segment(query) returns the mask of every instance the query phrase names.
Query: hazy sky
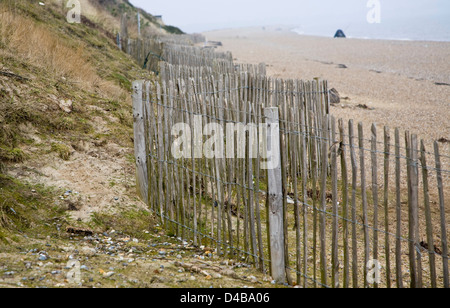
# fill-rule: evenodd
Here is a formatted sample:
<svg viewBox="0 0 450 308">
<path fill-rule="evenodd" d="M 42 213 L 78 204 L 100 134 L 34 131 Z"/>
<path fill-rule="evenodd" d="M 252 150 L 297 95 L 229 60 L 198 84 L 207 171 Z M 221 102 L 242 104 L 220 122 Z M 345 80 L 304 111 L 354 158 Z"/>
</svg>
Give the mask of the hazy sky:
<svg viewBox="0 0 450 308">
<path fill-rule="evenodd" d="M 307 26 L 317 24 L 327 24 L 333 27 L 345 28 L 352 24 L 358 24 L 367 23 L 366 17 L 370 9 L 367 5 L 369 0 L 224 0 L 129 0 L 134 5 L 140 7 L 154 15 L 163 15 L 164 23 L 180 27 L 183 31 L 191 33 L 224 28 L 251 26 L 278 25 L 301 26 Z M 395 21 L 402 21 L 413 23 L 418 20 L 422 22 L 429 20 L 450 20 L 450 0 L 379 0 L 381 5 L 381 23 L 387 23 Z"/>
</svg>

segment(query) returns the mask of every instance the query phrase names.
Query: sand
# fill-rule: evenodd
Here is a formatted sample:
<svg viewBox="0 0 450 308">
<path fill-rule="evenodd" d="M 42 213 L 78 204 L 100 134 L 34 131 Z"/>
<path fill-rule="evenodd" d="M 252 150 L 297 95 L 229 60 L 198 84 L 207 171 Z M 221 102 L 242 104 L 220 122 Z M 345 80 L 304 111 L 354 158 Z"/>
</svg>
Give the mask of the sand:
<svg viewBox="0 0 450 308">
<path fill-rule="evenodd" d="M 334 88 L 341 94 L 341 103 L 331 108 L 336 118 L 353 119 L 357 122 L 363 122 L 368 130 L 370 123 L 376 123 L 378 127 L 387 126 L 391 128 L 399 127 L 402 131 L 407 130 L 430 142 L 442 138 L 450 140 L 450 42 L 389 41 L 383 40 L 339 39 L 298 35 L 287 28 L 265 27 L 211 31 L 204 33 L 208 40 L 220 41 L 224 44 L 217 51 L 231 50 L 237 63 L 266 63 L 268 75 L 273 77 L 311 80 L 316 77 L 327 80 L 330 88 Z M 368 109 L 359 108 L 358 105 L 366 105 Z M 444 147 L 449 148 L 448 142 Z M 450 153 L 448 148 L 445 153 Z"/>
</svg>

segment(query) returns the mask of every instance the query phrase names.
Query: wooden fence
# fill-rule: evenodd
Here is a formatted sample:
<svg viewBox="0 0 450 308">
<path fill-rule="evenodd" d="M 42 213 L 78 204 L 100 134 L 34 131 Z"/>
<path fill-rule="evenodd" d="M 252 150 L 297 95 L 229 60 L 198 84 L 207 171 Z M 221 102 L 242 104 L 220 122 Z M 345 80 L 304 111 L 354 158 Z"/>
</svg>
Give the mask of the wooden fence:
<svg viewBox="0 0 450 308">
<path fill-rule="evenodd" d="M 187 71 L 182 74 L 191 77 L 134 83 L 135 142 L 140 193 L 168 231 L 196 244 L 217 248 L 217 254 L 251 262 L 263 271 L 269 272 L 278 281 L 310 287 L 448 287 L 448 223 L 444 197 L 448 189 L 450 157 L 442 154 L 438 143 L 434 143 L 430 153 L 418 136 L 385 127 L 380 130 L 375 124 L 367 132 L 359 122 L 356 132 L 353 121 L 346 123 L 329 115 L 328 90 L 326 82 L 273 79 L 244 72 L 215 76 L 208 74 L 194 76 Z M 267 131 L 252 130 L 253 124 L 279 125 L 279 147 L 269 140 Z M 268 153 L 278 149 L 281 162 L 277 168 L 266 168 Z M 227 127 L 244 126 L 244 135 L 237 136 Z M 228 132 L 215 139 L 212 128 L 217 126 Z M 208 146 L 215 155 L 208 157 L 202 152 Z M 184 155 L 174 157 L 173 149 L 177 147 Z M 211 139 L 224 141 L 223 145 L 211 144 Z M 216 156 L 221 150 L 235 155 Z"/>
<path fill-rule="evenodd" d="M 143 67 L 158 74 L 162 71 L 168 73 L 162 77 L 166 82 L 170 79 L 181 74 L 191 77 L 195 72 L 200 70 L 215 75 L 216 77 L 220 74 L 233 74 L 237 72 L 249 72 L 255 75 L 266 75 L 266 68 L 265 64 L 254 65 L 248 64 L 234 64 L 231 52 L 216 52 L 214 48 L 194 45 L 206 41 L 205 37 L 197 34 L 189 35 L 172 35 L 148 37 L 144 39 L 133 39 L 117 33 L 117 44 L 120 49 L 131 56 Z"/>
<path fill-rule="evenodd" d="M 140 194 L 171 234 L 190 240 L 196 245 L 214 247 L 219 255 L 250 262 L 279 281 L 309 287 L 449 287 L 448 252 L 448 209 L 443 197 L 449 192 L 450 156 L 444 155 L 438 142 L 428 144 L 413 134 L 374 125 L 367 129 L 360 123 L 337 121 L 330 113 L 327 81 L 280 80 L 266 77 L 265 65 L 235 65 L 231 53 L 219 53 L 200 47 L 186 46 L 181 42 L 167 42 L 146 49 L 158 50 L 152 68 L 158 63 L 159 80 L 150 82 L 137 81 L 133 85 L 136 159 Z M 268 156 L 279 158 L 279 165 L 267 168 Z M 269 134 L 269 127 L 279 128 Z"/>
<path fill-rule="evenodd" d="M 160 62 L 159 68 L 160 80 L 165 82 L 167 85 L 172 80 L 184 79 L 185 84 L 188 84 L 190 79 L 198 80 L 207 79 L 212 76 L 217 79 L 224 75 L 238 75 L 242 73 L 248 73 L 252 76 L 266 76 L 266 66 L 263 62 L 258 65 L 239 64 L 220 62 L 215 61 L 212 65 L 206 66 L 178 65 L 174 65 L 167 62 Z"/>
</svg>

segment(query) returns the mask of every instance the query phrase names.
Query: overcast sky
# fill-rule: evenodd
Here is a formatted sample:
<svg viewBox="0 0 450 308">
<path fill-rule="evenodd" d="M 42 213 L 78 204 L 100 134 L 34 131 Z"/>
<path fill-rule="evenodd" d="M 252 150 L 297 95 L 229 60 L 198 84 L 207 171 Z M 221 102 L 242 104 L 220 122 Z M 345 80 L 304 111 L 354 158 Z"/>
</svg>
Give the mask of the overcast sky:
<svg viewBox="0 0 450 308">
<path fill-rule="evenodd" d="M 163 15 L 164 23 L 176 26 L 189 33 L 225 28 L 252 26 L 284 25 L 293 26 L 302 26 L 320 23 L 344 28 L 352 24 L 367 23 L 366 17 L 370 9 L 367 5 L 369 0 L 224 0 L 129 0 L 134 5 L 141 8 L 154 15 Z M 393 20 L 400 20 L 413 23 L 418 20 L 424 21 L 438 19 L 450 20 L 450 0 L 379 0 L 381 5 L 381 22 L 389 23 Z"/>
</svg>

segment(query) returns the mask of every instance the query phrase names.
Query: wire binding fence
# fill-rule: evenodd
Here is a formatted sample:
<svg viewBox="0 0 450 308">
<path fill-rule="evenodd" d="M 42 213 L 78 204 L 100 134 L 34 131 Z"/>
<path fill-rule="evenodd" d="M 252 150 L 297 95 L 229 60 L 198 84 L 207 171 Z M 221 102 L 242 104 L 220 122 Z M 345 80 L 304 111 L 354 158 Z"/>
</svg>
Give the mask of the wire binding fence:
<svg viewBox="0 0 450 308">
<path fill-rule="evenodd" d="M 450 158 L 438 142 L 429 144 L 414 134 L 373 124 L 368 130 L 360 123 L 337 121 L 330 113 L 329 94 L 327 81 L 282 80 L 266 77 L 266 65 L 236 65 L 230 53 L 218 53 L 210 49 L 184 45 L 178 42 L 160 41 L 157 53 L 152 66 L 158 65 L 159 79 L 151 81 L 133 83 L 135 127 L 135 147 L 140 194 L 169 233 L 215 249 L 218 255 L 246 260 L 278 280 L 307 287 L 388 287 L 449 287 L 448 252 L 448 209 L 444 197 L 449 192 Z M 267 126 L 274 124 L 278 127 L 279 144 L 268 146 L 267 131 L 255 129 L 261 123 Z M 277 172 L 263 167 L 267 162 L 268 152 L 279 148 L 280 163 Z M 178 148 L 178 156 L 174 157 L 174 148 Z M 204 148 L 210 148 L 207 156 Z"/>
<path fill-rule="evenodd" d="M 329 116 L 327 82 L 271 79 L 263 76 L 241 73 L 216 77 L 209 75 L 159 82 L 136 83 L 135 101 L 142 97 L 144 126 L 141 137 L 145 139 L 145 163 L 141 166 L 148 171 L 142 178 L 144 197 L 169 231 L 178 236 L 191 239 L 194 243 L 215 246 L 218 254 L 249 260 L 263 271 L 271 271 L 270 231 L 268 202 L 269 182 L 266 169 L 261 168 L 265 155 L 250 155 L 265 145 L 261 138 L 251 138 L 250 133 L 240 137 L 223 136 L 230 150 L 244 144 L 245 157 L 239 158 L 173 157 L 171 150 L 179 132 L 172 135 L 174 124 L 185 123 L 191 130 L 186 146 L 190 149 L 207 142 L 210 135 L 193 138 L 196 121 L 202 128 L 214 122 L 219 125 L 265 123 L 264 110 L 269 107 L 279 107 L 280 142 L 283 207 L 283 234 L 286 281 L 308 287 L 448 287 L 448 224 L 444 196 L 448 189 L 449 170 L 441 168 L 450 158 L 439 153 L 439 143 L 434 143 L 431 152 L 426 149 L 424 140 L 419 145 L 417 136 L 386 128 L 379 131 L 375 124 L 365 133 L 362 123 L 358 123 L 357 134 L 352 120 L 348 124 Z"/>
</svg>

